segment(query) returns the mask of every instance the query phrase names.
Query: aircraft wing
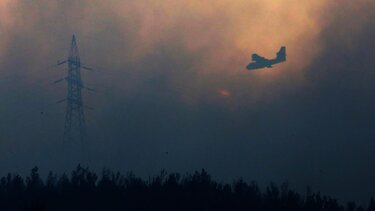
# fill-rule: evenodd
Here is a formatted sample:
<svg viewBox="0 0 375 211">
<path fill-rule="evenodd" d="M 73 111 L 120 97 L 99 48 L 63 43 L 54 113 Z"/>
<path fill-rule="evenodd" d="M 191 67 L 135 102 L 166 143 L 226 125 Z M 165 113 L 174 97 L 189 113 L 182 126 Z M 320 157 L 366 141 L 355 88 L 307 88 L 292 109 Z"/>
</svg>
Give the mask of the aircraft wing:
<svg viewBox="0 0 375 211">
<path fill-rule="evenodd" d="M 256 54 L 253 54 L 252 57 L 252 61 L 257 62 L 262 62 L 260 63 L 264 62 L 268 62 L 270 60 L 263 58 L 265 57 L 262 57 Z"/>
</svg>

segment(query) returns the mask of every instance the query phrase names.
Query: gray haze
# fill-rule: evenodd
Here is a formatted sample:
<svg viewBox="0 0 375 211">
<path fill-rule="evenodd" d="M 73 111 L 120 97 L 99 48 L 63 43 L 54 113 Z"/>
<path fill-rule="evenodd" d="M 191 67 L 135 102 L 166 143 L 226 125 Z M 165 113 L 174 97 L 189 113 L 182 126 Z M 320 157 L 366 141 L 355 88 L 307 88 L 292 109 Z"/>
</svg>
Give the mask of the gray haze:
<svg viewBox="0 0 375 211">
<path fill-rule="evenodd" d="M 0 24 L 0 96 L 0 175 L 10 172 L 25 174 L 36 164 L 43 171 L 53 170 L 60 172 L 67 169 L 60 165 L 65 156 L 61 152 L 65 104 L 53 104 L 66 96 L 66 84 L 51 85 L 53 81 L 63 77 L 66 73 L 66 67 L 50 68 L 58 61 L 67 57 L 71 35 L 76 33 L 82 62 L 98 71 L 82 73 L 86 85 L 96 89 L 97 93 L 84 92 L 84 102 L 96 109 L 86 112 L 91 158 L 91 169 L 99 170 L 105 166 L 123 172 L 132 171 L 141 176 L 149 176 L 157 173 L 163 168 L 168 171 L 189 172 L 205 168 L 217 179 L 227 181 L 240 177 L 266 184 L 271 181 L 279 182 L 287 181 L 302 192 L 308 184 L 313 188 L 345 200 L 353 199 L 365 203 L 374 194 L 375 180 L 375 105 L 375 25 L 374 4 L 370 3 L 353 8 L 349 1 L 343 1 L 343 7 L 326 7 L 319 15 L 321 24 L 319 33 L 315 38 L 320 47 L 312 57 L 311 49 L 317 47 L 303 41 L 299 54 L 306 52 L 307 61 L 300 65 L 270 69 L 267 74 L 278 73 L 269 77 L 258 72 L 248 72 L 245 67 L 250 60 L 251 51 L 243 52 L 220 42 L 232 38 L 232 33 L 221 31 L 206 35 L 211 43 L 194 50 L 189 49 L 191 40 L 182 40 L 177 26 L 174 33 L 159 32 L 157 41 L 150 43 L 137 33 L 142 26 L 137 15 L 125 9 L 124 14 L 114 13 L 114 5 L 87 1 L 67 1 L 46 6 L 50 1 L 25 1 L 11 5 L 9 14 L 14 20 Z M 214 17 L 206 22 L 213 21 L 214 26 L 227 25 L 226 19 L 216 21 Z M 274 51 L 283 44 L 297 46 L 300 41 L 288 41 L 268 50 Z M 287 56 L 291 63 L 299 56 L 292 52 Z M 169 18 L 160 14 L 161 23 Z M 202 31 L 203 26 L 191 30 Z M 150 40 L 156 37 L 150 32 Z M 215 64 L 207 64 L 212 58 Z"/>
</svg>

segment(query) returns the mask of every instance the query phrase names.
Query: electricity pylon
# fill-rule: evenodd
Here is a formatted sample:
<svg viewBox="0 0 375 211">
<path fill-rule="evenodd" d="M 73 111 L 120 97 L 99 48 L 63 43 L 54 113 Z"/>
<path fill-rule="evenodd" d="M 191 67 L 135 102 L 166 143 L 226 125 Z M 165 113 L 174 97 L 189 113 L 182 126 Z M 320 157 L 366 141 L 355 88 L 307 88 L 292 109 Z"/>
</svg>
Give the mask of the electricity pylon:
<svg viewBox="0 0 375 211">
<path fill-rule="evenodd" d="M 66 102 L 66 109 L 64 129 L 63 142 L 63 150 L 66 151 L 72 151 L 72 150 L 81 154 L 88 154 L 88 150 L 86 132 L 86 125 L 84 113 L 84 108 L 91 108 L 83 105 L 82 96 L 81 90 L 85 88 L 91 91 L 92 90 L 85 87 L 82 81 L 80 69 L 85 69 L 90 70 L 92 69 L 81 65 L 80 57 L 78 51 L 77 42 L 74 34 L 71 42 L 69 56 L 67 60 L 60 62 L 56 65 L 68 64 L 68 73 L 67 77 L 58 80 L 53 83 L 57 83 L 65 80 L 67 83 L 67 95 L 66 99 L 61 100 L 56 103 Z"/>
</svg>

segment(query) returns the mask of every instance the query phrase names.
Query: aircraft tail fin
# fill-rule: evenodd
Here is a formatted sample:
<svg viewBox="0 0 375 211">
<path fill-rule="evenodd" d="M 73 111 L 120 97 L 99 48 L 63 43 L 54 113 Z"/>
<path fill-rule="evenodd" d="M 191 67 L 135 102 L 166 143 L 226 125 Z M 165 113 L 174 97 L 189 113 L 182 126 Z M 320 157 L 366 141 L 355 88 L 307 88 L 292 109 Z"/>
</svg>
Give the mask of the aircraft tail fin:
<svg viewBox="0 0 375 211">
<path fill-rule="evenodd" d="M 286 61 L 286 47 L 284 46 L 282 46 L 277 54 L 277 59 L 280 61 Z"/>
</svg>

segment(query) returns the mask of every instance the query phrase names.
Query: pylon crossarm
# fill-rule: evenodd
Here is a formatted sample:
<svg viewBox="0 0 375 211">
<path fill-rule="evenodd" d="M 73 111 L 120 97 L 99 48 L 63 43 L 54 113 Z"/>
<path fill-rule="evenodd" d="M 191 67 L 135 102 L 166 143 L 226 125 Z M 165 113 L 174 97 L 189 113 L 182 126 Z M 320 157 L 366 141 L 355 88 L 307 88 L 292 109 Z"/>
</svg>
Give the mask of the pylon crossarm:
<svg viewBox="0 0 375 211">
<path fill-rule="evenodd" d="M 67 61 L 66 59 L 65 61 L 59 62 L 56 64 L 58 66 L 66 63 Z"/>
<path fill-rule="evenodd" d="M 92 68 L 81 65 L 81 68 L 86 70 L 93 71 L 93 69 Z"/>
<path fill-rule="evenodd" d="M 61 82 L 65 80 L 67 78 L 62 78 L 57 80 L 56 80 L 52 83 L 56 84 Z"/>
<path fill-rule="evenodd" d="M 57 101 L 56 104 L 58 104 L 66 101 L 66 99 L 64 99 Z"/>
<path fill-rule="evenodd" d="M 85 89 L 92 92 L 96 92 L 96 90 L 88 87 L 84 87 Z"/>
</svg>

